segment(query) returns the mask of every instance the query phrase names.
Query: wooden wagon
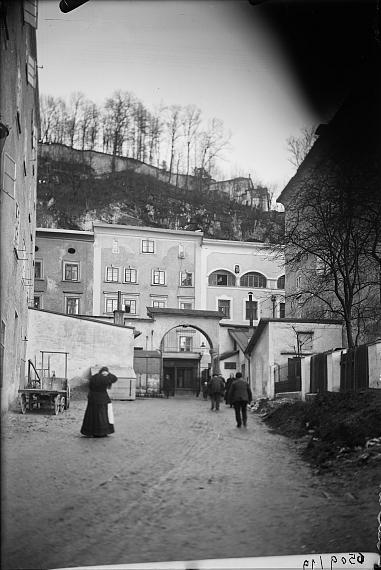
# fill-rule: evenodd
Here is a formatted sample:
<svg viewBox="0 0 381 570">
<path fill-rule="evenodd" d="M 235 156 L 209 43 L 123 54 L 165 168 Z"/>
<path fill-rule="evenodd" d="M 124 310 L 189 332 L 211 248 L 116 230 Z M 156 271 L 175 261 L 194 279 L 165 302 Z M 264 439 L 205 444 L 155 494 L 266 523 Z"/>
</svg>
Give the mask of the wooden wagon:
<svg viewBox="0 0 381 570">
<path fill-rule="evenodd" d="M 50 352 L 42 351 L 42 368 L 38 371 L 32 361 L 28 360 L 28 379 L 25 387 L 18 390 L 21 410 L 23 414 L 34 409 L 39 409 L 44 408 L 52 410 L 56 415 L 61 412 L 69 408 L 70 402 L 70 384 L 67 375 L 67 357 L 68 353 L 62 352 Z M 49 355 L 63 355 L 64 359 L 64 376 L 56 376 L 55 371 L 51 371 Z M 48 361 L 47 368 L 44 367 L 48 355 Z"/>
</svg>

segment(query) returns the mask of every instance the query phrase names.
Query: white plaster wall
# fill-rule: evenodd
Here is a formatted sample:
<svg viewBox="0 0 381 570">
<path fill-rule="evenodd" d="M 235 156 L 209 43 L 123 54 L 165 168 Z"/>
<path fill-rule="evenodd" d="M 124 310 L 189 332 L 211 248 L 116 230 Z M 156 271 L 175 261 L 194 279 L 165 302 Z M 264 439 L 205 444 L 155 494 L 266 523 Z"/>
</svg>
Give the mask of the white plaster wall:
<svg viewBox="0 0 381 570">
<path fill-rule="evenodd" d="M 270 370 L 270 363 L 268 358 L 269 350 L 269 328 L 267 326 L 260 337 L 251 354 L 250 359 L 251 381 L 251 386 L 253 394 L 253 398 L 268 397 L 272 397 L 268 387 L 272 384 Z"/>
<path fill-rule="evenodd" d="M 27 359 L 37 364 L 38 369 L 41 365 L 41 351 L 63 351 L 68 352 L 68 376 L 72 387 L 82 385 L 89 376 L 91 367 L 98 364 L 109 366 L 111 371 L 113 366 L 133 369 L 133 352 L 134 338 L 133 329 L 59 314 L 29 309 L 29 337 L 27 349 Z M 62 372 L 58 369 L 55 374 L 59 376 Z M 59 359 L 57 357 L 56 361 L 58 366 Z"/>
<path fill-rule="evenodd" d="M 369 377 L 369 388 L 381 388 L 381 341 L 380 341 L 368 346 Z"/>
</svg>

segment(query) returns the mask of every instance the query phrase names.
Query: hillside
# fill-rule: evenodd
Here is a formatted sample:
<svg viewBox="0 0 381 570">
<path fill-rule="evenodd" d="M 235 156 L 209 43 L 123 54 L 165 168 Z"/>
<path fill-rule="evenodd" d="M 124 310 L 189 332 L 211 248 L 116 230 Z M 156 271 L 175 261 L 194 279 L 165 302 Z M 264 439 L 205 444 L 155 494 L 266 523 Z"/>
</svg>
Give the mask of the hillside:
<svg viewBox="0 0 381 570">
<path fill-rule="evenodd" d="M 222 193 L 195 190 L 189 191 L 166 183 L 153 176 L 129 170 L 98 175 L 89 164 L 59 159 L 45 155 L 39 157 L 37 201 L 37 226 L 42 227 L 57 227 L 65 229 L 90 230 L 94 220 L 117 224 L 152 226 L 186 230 L 202 230 L 205 236 L 210 238 L 250 241 L 271 241 L 283 233 L 283 213 L 272 211 L 266 212 L 234 202 Z"/>
</svg>

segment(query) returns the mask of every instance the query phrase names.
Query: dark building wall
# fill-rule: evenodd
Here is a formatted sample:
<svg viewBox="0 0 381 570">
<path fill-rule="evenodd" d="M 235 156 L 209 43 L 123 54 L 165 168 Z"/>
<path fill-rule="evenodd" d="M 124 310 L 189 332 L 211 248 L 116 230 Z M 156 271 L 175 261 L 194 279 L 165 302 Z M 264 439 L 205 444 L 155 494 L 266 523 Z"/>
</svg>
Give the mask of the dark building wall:
<svg viewBox="0 0 381 570">
<path fill-rule="evenodd" d="M 2 21 L 0 61 L 1 75 L 0 102 L 0 118 L 2 134 L 1 145 L 1 330 L 2 387 L 1 402 L 2 410 L 8 409 L 9 403 L 16 397 L 24 368 L 28 330 L 28 305 L 33 301 L 33 270 L 37 161 L 37 146 L 39 125 L 36 38 L 37 14 L 37 2 L 16 0 L 6 0 L 1 2 Z"/>
</svg>

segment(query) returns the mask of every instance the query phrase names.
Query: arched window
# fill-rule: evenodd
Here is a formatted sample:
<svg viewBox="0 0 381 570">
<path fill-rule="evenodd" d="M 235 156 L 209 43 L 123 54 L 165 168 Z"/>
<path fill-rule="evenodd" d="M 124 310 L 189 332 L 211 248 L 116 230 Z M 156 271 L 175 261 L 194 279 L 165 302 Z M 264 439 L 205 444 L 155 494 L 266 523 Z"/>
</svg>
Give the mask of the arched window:
<svg viewBox="0 0 381 570">
<path fill-rule="evenodd" d="M 217 270 L 210 274 L 208 282 L 210 286 L 220 286 L 231 287 L 236 285 L 236 279 L 235 275 L 225 270 Z"/>
<path fill-rule="evenodd" d="M 255 272 L 249 272 L 241 277 L 240 282 L 240 286 L 242 287 L 257 288 L 266 288 L 267 284 L 267 281 L 265 276 L 259 273 Z"/>
<path fill-rule="evenodd" d="M 285 287 L 285 275 L 282 275 L 282 276 L 278 278 L 277 283 L 277 288 L 280 289 L 284 289 Z"/>
</svg>

